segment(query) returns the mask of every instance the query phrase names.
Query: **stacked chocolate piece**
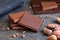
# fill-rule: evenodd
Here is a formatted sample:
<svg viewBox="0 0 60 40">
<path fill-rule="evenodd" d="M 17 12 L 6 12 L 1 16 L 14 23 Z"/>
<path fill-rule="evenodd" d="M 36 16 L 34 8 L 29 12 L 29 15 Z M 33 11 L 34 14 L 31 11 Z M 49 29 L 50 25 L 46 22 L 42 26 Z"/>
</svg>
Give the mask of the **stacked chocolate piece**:
<svg viewBox="0 0 60 40">
<path fill-rule="evenodd" d="M 51 13 L 55 13 L 60 12 L 60 1 L 58 0 L 32 0 L 30 1 L 33 11 L 36 13 L 34 14 L 38 14 Z"/>
<path fill-rule="evenodd" d="M 19 13 L 9 14 L 10 23 L 10 27 L 15 30 L 20 29 L 25 29 L 17 24 L 17 23 L 20 19 L 21 21 L 21 19 L 24 14 L 24 12 L 17 12 Z"/>
<path fill-rule="evenodd" d="M 40 27 L 42 22 L 42 18 L 36 16 L 31 14 L 32 13 L 26 11 L 24 12 L 20 12 L 12 14 L 9 14 L 10 23 L 10 27 L 14 30 L 23 29 L 27 29 L 32 30 L 37 32 L 38 31 Z"/>
</svg>

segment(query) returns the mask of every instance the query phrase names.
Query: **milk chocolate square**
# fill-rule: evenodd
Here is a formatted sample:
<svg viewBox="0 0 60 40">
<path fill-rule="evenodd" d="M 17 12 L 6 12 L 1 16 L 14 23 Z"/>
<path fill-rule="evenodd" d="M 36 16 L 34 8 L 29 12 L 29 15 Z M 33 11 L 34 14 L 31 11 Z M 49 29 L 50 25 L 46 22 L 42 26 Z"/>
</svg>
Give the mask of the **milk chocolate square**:
<svg viewBox="0 0 60 40">
<path fill-rule="evenodd" d="M 24 13 L 25 12 L 19 12 L 17 13 L 9 14 L 9 18 L 13 23 L 17 23 L 22 17 Z"/>
<path fill-rule="evenodd" d="M 45 2 L 41 2 L 42 8 L 42 10 L 48 10 L 53 9 L 58 7 L 57 3 L 55 2 L 48 2 L 50 1 L 47 2 L 43 1 Z"/>
<path fill-rule="evenodd" d="M 27 28 L 32 29 L 32 30 L 37 32 L 38 31 L 40 27 L 42 22 L 42 18 L 40 18 L 36 16 L 29 13 L 25 13 L 21 20 L 20 20 L 18 24 L 22 25 Z"/>
</svg>

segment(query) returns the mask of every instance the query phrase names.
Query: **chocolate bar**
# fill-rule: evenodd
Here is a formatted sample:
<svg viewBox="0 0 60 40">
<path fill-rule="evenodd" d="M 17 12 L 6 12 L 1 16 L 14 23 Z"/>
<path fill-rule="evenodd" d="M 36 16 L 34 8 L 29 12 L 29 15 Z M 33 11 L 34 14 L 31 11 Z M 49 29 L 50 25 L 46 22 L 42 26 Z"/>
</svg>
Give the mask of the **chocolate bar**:
<svg viewBox="0 0 60 40">
<path fill-rule="evenodd" d="M 57 8 L 58 6 L 56 2 L 41 2 L 43 12 L 45 10 L 47 10 Z"/>
<path fill-rule="evenodd" d="M 25 12 L 17 12 L 19 13 L 9 14 L 9 18 L 13 23 L 17 23 L 22 17 L 24 13 Z"/>
<path fill-rule="evenodd" d="M 42 23 L 42 18 L 36 17 L 36 16 L 31 14 L 28 12 L 26 13 L 25 11 L 25 13 L 21 20 L 20 20 L 18 24 L 21 25 L 22 25 L 27 28 L 37 32 L 39 29 Z"/>
<path fill-rule="evenodd" d="M 37 0 L 38 1 L 34 0 L 35 1 L 31 0 L 31 2 L 32 6 L 36 7 L 34 6 L 40 6 L 40 2 Z"/>
<path fill-rule="evenodd" d="M 49 13 L 60 13 L 60 1 L 59 0 L 41 0 L 39 1 L 39 0 L 31 0 L 30 3 L 35 14 L 46 14 L 47 13 L 49 14 Z M 55 2 L 55 3 L 53 3 L 54 4 L 54 7 L 52 9 L 49 8 L 48 10 L 45 10 L 46 9 L 45 6 L 44 7 L 42 6 L 43 5 L 42 2 Z M 49 7 L 50 7 L 50 4 L 49 4 Z M 36 4 L 39 3 L 39 4 Z M 46 3 L 47 4 L 47 3 Z M 37 6 L 38 5 L 38 6 Z M 45 9 L 44 9 L 45 8 Z"/>
<path fill-rule="evenodd" d="M 41 13 L 41 9 L 40 6 L 35 6 L 37 7 L 33 7 L 34 14 L 35 13 Z"/>
</svg>

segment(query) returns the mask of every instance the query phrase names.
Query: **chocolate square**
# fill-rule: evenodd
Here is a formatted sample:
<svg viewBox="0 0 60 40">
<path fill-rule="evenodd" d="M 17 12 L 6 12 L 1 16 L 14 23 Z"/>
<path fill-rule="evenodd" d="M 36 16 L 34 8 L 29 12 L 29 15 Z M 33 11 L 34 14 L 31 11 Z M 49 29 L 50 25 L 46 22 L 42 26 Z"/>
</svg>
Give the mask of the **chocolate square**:
<svg viewBox="0 0 60 40">
<path fill-rule="evenodd" d="M 17 13 L 9 14 L 9 18 L 13 23 L 17 23 L 22 17 L 24 13 L 25 12 L 19 12 Z"/>
<path fill-rule="evenodd" d="M 41 10 L 48 10 L 53 9 L 58 7 L 57 3 L 55 2 L 41 2 L 42 7 L 43 9 Z"/>
<path fill-rule="evenodd" d="M 38 31 L 40 27 L 42 22 L 42 18 L 36 17 L 36 16 L 29 13 L 25 13 L 21 20 L 20 20 L 18 24 L 21 25 L 22 25 L 27 28 L 32 29 L 32 30 L 37 32 Z"/>
</svg>

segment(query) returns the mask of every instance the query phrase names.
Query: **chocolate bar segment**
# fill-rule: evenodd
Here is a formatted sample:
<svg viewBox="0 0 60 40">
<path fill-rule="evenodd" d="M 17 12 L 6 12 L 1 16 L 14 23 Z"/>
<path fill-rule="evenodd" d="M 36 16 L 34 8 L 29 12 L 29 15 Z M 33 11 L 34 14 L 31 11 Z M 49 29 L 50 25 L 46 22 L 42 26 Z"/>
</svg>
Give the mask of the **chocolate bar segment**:
<svg viewBox="0 0 60 40">
<path fill-rule="evenodd" d="M 15 24 L 11 22 L 10 23 L 10 27 L 14 30 L 24 30 L 26 29 L 22 26 L 17 24 Z"/>
<path fill-rule="evenodd" d="M 17 23 L 22 17 L 24 13 L 25 12 L 17 12 L 19 13 L 9 14 L 9 18 L 13 23 Z"/>
<path fill-rule="evenodd" d="M 57 8 L 58 6 L 56 2 L 41 2 L 43 12 L 45 10 L 47 10 Z"/>
<path fill-rule="evenodd" d="M 20 20 L 18 24 L 21 25 L 23 25 L 25 27 L 37 32 L 38 31 L 40 27 L 42 22 L 42 18 L 39 18 L 29 13 L 25 13 L 21 20 Z"/>
</svg>

